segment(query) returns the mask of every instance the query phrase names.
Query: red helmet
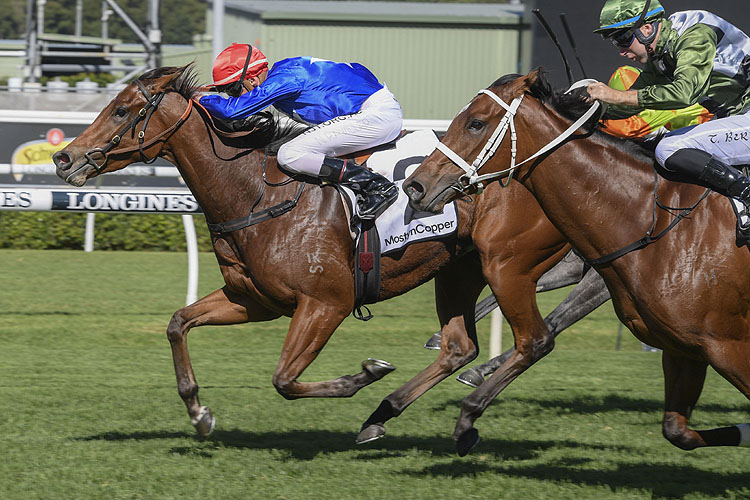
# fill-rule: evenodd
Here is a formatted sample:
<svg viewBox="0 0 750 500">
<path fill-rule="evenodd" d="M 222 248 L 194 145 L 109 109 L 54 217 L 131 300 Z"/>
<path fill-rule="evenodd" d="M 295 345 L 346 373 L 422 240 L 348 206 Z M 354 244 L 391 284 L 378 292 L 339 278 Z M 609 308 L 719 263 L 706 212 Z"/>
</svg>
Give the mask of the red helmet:
<svg viewBox="0 0 750 500">
<path fill-rule="evenodd" d="M 215 59 L 212 70 L 213 80 L 213 85 L 218 86 L 223 86 L 228 84 L 234 82 L 257 76 L 268 68 L 267 60 L 263 53 L 256 47 L 246 44 L 240 44 L 234 43 L 222 51 Z M 241 78 L 244 67 L 247 67 L 244 78 Z"/>
</svg>

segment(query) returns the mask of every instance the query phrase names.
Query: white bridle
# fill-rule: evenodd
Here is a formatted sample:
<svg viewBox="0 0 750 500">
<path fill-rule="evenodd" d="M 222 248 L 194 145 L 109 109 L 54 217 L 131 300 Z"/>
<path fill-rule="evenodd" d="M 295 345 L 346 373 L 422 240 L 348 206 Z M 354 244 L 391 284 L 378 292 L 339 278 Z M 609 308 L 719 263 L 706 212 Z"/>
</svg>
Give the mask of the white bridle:
<svg viewBox="0 0 750 500">
<path fill-rule="evenodd" d="M 508 104 L 495 94 L 487 89 L 481 89 L 477 95 L 485 94 L 506 110 L 506 113 L 475 160 L 470 165 L 456 153 L 440 141 L 435 147 L 465 172 L 458 180 L 458 185 L 464 188 L 477 184 L 482 188 L 485 181 L 501 177 L 508 173 L 508 182 L 504 186 L 508 185 L 512 179 L 514 171 L 517 167 L 542 155 L 556 147 L 569 137 L 595 114 L 600 107 L 600 103 L 596 100 L 584 115 L 583 115 L 559 136 L 530 157 L 520 163 L 516 164 L 517 144 L 517 136 L 514 122 L 514 118 L 524 98 L 523 94 Z M 503 140 L 509 129 L 511 133 L 511 153 L 510 168 L 502 171 L 478 176 L 478 170 L 493 156 Z M 595 81 L 590 79 L 577 82 L 571 86 L 568 92 L 576 88 L 587 85 Z"/>
</svg>

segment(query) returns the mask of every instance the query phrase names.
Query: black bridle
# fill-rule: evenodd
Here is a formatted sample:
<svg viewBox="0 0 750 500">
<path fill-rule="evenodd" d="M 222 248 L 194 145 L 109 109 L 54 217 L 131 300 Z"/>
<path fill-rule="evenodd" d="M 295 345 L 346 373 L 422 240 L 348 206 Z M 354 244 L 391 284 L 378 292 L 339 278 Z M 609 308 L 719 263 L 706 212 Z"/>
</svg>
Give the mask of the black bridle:
<svg viewBox="0 0 750 500">
<path fill-rule="evenodd" d="M 146 103 L 129 123 L 116 133 L 105 147 L 92 149 L 84 154 L 88 164 L 92 165 L 100 175 L 106 166 L 110 155 L 126 153 L 138 150 L 142 162 L 148 164 L 153 163 L 159 155 L 158 153 L 149 159 L 144 150 L 161 138 L 175 130 L 187 119 L 192 109 L 193 103 L 192 99 L 188 99 L 188 106 L 186 110 L 176 123 L 148 141 L 145 141 L 145 132 L 152 115 L 162 100 L 167 91 L 161 91 L 153 96 L 140 80 L 134 81 L 146 99 Z M 120 143 L 123 136 L 130 130 L 131 138 L 135 137 L 137 125 L 142 121 L 143 125 L 138 133 L 138 145 L 114 150 Z M 104 158 L 102 162 L 98 163 L 94 155 L 98 155 L 98 159 Z"/>
</svg>

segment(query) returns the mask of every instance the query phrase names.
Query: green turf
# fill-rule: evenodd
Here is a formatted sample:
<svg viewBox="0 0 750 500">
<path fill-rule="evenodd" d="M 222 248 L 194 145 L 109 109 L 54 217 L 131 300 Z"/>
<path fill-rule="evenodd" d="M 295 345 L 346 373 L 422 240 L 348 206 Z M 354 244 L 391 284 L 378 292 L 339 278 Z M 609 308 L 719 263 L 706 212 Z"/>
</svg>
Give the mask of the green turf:
<svg viewBox="0 0 750 500">
<path fill-rule="evenodd" d="M 359 371 L 359 361 L 372 356 L 397 364 L 398 370 L 350 399 L 285 401 L 270 383 L 289 320 L 242 326 L 199 328 L 190 333 L 190 348 L 203 403 L 211 406 L 218 420 L 215 440 L 198 442 L 176 390 L 170 351 L 164 332 L 172 312 L 184 304 L 186 289 L 186 255 L 171 253 L 147 253 L 2 250 L 0 256 L 0 396 L 3 403 L 0 472 L 0 499 L 136 498 L 151 499 L 577 499 L 750 499 L 750 462 L 747 449 L 678 450 L 661 438 L 662 379 L 659 354 L 645 352 L 627 331 L 623 333 L 622 350 L 616 351 L 618 324 L 609 305 L 559 336 L 556 350 L 507 389 L 476 424 L 483 439 L 471 455 L 460 459 L 454 452 L 451 436 L 461 400 L 470 390 L 449 378 L 387 424 L 387 437 L 359 447 L 353 442 L 360 426 L 384 396 L 408 380 L 436 356 L 420 346 L 437 328 L 431 284 L 372 308 L 376 318 L 365 324 L 349 318 L 302 378 L 312 382 Z M 748 401 L 712 371 L 692 422 L 699 428 L 748 422 Z M 213 255 L 201 254 L 201 296 L 222 284 Z M 544 312 L 551 310 L 565 295 L 563 290 L 538 296 Z M 487 344 L 489 320 L 479 323 L 482 346 Z M 510 333 L 506 326 L 503 343 L 510 346 Z"/>
</svg>

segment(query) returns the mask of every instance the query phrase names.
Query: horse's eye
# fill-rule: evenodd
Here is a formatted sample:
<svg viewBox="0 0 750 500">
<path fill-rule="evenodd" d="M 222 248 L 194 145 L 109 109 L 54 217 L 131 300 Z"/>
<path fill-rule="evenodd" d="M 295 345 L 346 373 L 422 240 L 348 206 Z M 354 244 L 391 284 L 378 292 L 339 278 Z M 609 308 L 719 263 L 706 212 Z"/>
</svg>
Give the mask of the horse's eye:
<svg viewBox="0 0 750 500">
<path fill-rule="evenodd" d="M 127 111 L 125 108 L 121 107 L 115 111 L 115 116 L 118 117 L 122 117 L 126 116 L 127 112 Z"/>
<path fill-rule="evenodd" d="M 485 127 L 485 123 L 480 120 L 476 119 L 471 119 L 473 120 L 470 120 L 466 128 L 470 131 L 476 132 L 481 130 Z"/>
</svg>

